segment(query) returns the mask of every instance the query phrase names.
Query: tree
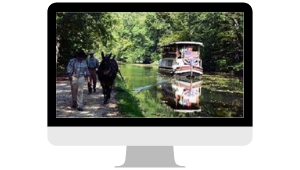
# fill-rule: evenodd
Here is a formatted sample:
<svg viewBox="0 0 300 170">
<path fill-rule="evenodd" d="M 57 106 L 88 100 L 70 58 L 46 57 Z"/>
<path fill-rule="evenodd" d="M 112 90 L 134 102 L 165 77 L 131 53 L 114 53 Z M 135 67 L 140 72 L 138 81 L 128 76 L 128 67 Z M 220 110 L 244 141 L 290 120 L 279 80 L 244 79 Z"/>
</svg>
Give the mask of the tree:
<svg viewBox="0 0 300 170">
<path fill-rule="evenodd" d="M 58 64 L 61 68 L 64 68 L 71 57 L 73 57 L 75 51 L 80 48 L 87 50 L 99 46 L 99 42 L 105 44 L 111 39 L 111 35 L 108 28 L 112 25 L 113 21 L 111 18 L 109 13 L 71 13 L 61 12 L 56 14 L 56 57 Z"/>
<path fill-rule="evenodd" d="M 237 12 L 112 12 L 108 13 L 102 12 L 97 13 L 57 13 L 56 18 L 56 56 L 59 66 L 65 66 L 75 50 L 81 48 L 88 50 L 90 48 L 101 50 L 107 53 L 112 52 L 120 60 L 133 63 L 139 60 L 148 61 L 156 61 L 160 59 L 160 46 L 166 43 L 177 41 L 196 41 L 203 42 L 205 47 L 201 49 L 201 57 L 203 60 L 203 66 L 205 71 L 237 71 L 243 69 L 243 13 Z"/>
</svg>

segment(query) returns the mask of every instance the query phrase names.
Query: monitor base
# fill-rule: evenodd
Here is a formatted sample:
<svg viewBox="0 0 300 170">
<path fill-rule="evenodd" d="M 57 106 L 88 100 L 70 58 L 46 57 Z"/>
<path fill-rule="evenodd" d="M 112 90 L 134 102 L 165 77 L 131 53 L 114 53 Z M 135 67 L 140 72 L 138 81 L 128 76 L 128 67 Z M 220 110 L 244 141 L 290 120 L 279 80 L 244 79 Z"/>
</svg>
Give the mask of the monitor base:
<svg viewBox="0 0 300 170">
<path fill-rule="evenodd" d="M 131 168 L 133 167 L 138 168 L 136 167 L 143 168 L 149 167 L 154 168 L 152 167 L 159 168 L 184 168 L 184 166 L 181 166 L 177 165 L 174 159 L 174 153 L 173 146 L 127 146 L 125 162 L 124 164 L 120 166 L 116 166 L 115 168 Z"/>
</svg>

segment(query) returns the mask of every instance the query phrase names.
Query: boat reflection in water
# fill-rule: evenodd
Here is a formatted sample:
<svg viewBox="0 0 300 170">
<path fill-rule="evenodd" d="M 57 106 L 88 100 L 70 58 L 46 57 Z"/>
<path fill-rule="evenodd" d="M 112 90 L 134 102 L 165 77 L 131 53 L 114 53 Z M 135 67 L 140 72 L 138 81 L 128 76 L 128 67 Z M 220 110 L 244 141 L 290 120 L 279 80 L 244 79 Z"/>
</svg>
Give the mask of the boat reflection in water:
<svg viewBox="0 0 300 170">
<path fill-rule="evenodd" d="M 200 80 L 174 77 L 169 81 L 165 83 L 161 84 L 162 93 L 162 97 L 161 100 L 166 104 L 171 107 L 174 111 L 175 112 L 199 112 L 201 111 L 200 104 L 200 100 L 199 100 L 201 93 L 201 82 Z"/>
</svg>

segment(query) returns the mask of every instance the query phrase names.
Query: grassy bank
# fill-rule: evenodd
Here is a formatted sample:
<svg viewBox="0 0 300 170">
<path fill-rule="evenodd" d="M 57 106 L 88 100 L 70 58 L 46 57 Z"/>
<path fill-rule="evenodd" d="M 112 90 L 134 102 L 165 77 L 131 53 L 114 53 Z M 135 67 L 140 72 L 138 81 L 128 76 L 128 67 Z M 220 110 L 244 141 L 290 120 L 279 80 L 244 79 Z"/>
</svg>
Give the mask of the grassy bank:
<svg viewBox="0 0 300 170">
<path fill-rule="evenodd" d="M 131 91 L 127 89 L 124 83 L 119 76 L 117 76 L 115 84 L 116 90 L 116 99 L 118 100 L 119 110 L 123 117 L 144 117 L 139 106 L 139 100 L 135 97 Z"/>
<path fill-rule="evenodd" d="M 159 92 L 158 86 L 153 86 L 148 89 L 140 92 L 135 95 L 138 99 L 140 102 L 140 104 L 139 104 L 143 114 L 146 117 L 173 117 L 174 115 L 174 114 L 171 108 L 166 106 L 162 101 L 161 98 L 164 96 Z"/>
<path fill-rule="evenodd" d="M 173 117 L 174 115 L 172 111 L 172 109 L 168 108 L 162 103 L 160 101 L 161 94 L 157 93 L 157 87 L 155 86 L 137 93 L 132 91 L 132 90 L 125 86 L 125 85 L 120 78 L 121 77 L 117 77 L 116 80 L 115 84 L 116 90 L 116 99 L 118 100 L 119 104 L 119 110 L 123 117 Z"/>
</svg>

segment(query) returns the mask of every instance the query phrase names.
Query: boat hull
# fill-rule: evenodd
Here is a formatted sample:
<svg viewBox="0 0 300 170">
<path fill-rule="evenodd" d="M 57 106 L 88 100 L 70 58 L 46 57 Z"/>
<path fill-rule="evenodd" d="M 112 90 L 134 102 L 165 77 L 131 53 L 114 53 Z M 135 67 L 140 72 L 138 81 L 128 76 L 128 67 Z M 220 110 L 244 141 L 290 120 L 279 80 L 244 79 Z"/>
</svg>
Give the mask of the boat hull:
<svg viewBox="0 0 300 170">
<path fill-rule="evenodd" d="M 176 69 L 175 70 L 171 68 L 161 67 L 159 67 L 159 72 L 163 74 L 174 75 L 186 77 L 202 77 L 200 76 L 204 73 L 203 72 L 202 68 L 196 67 L 195 66 L 192 70 L 188 65 L 188 67 L 184 66 L 186 67 L 179 67 Z"/>
</svg>

